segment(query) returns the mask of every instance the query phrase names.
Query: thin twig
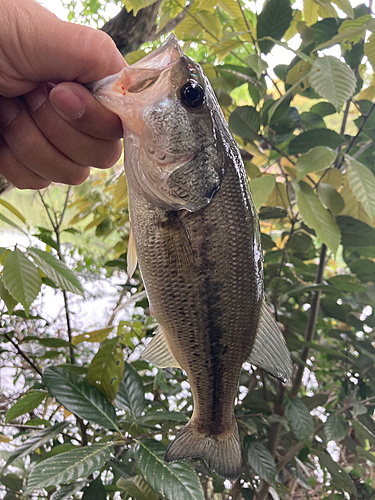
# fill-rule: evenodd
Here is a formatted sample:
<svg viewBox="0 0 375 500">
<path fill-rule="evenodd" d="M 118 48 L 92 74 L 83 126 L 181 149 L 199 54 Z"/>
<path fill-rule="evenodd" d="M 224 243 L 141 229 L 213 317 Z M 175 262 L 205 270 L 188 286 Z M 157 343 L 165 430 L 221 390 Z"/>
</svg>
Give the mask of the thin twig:
<svg viewBox="0 0 375 500">
<path fill-rule="evenodd" d="M 15 348 L 20 356 L 23 357 L 26 362 L 41 376 L 42 376 L 42 372 L 34 363 L 24 351 L 19 347 L 17 343 L 13 341 L 13 340 L 9 335 L 5 333 L 4 335 L 11 343 Z"/>
</svg>

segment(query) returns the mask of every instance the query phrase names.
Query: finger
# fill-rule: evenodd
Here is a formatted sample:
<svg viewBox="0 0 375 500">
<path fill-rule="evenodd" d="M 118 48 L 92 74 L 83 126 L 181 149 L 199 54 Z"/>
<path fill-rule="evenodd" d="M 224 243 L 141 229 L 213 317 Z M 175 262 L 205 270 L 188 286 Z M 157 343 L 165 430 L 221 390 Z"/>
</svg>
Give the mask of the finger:
<svg viewBox="0 0 375 500">
<path fill-rule="evenodd" d="M 3 138 L 0 135 L 0 174 L 2 175 L 17 188 L 22 189 L 45 189 L 51 182 L 41 177 L 26 167 L 15 158 Z"/>
<path fill-rule="evenodd" d="M 16 160 L 43 178 L 50 181 L 61 182 L 67 184 L 79 184 L 83 182 L 89 174 L 89 167 L 77 164 L 55 149 L 43 135 L 34 122 L 28 112 L 24 103 L 17 100 L 0 97 L 0 132 Z M 7 124 L 5 118 L 9 118 L 12 113 L 16 116 Z"/>
<path fill-rule="evenodd" d="M 30 113 L 38 128 L 53 146 L 71 160 L 81 165 L 100 167 L 112 165 L 118 160 L 121 154 L 121 144 L 119 140 L 109 140 L 97 138 L 80 131 L 79 128 L 85 130 L 85 123 L 92 133 L 100 133 L 100 129 L 99 125 L 94 125 L 90 126 L 90 121 L 86 120 L 85 115 L 87 114 L 83 105 L 80 117 L 66 121 L 57 114 L 48 97 L 48 85 L 42 84 L 34 91 L 26 95 L 25 99 Z M 117 120 L 112 120 L 111 113 L 103 113 L 104 117 L 104 128 L 103 135 L 108 135 L 107 131 L 113 121 L 117 126 Z M 117 130 L 113 130 L 113 135 L 118 136 Z M 77 84 L 73 84 L 73 86 L 82 87 Z M 102 107 L 99 103 L 95 103 L 101 108 Z M 77 128 L 74 127 L 77 121 Z"/>
<path fill-rule="evenodd" d="M 57 114 L 78 130 L 93 137 L 110 140 L 119 139 L 123 137 L 123 130 L 120 118 L 102 105 L 98 101 L 91 93 L 88 89 L 79 84 L 70 82 L 57 85 L 52 89 L 49 95 L 50 100 Z"/>
</svg>

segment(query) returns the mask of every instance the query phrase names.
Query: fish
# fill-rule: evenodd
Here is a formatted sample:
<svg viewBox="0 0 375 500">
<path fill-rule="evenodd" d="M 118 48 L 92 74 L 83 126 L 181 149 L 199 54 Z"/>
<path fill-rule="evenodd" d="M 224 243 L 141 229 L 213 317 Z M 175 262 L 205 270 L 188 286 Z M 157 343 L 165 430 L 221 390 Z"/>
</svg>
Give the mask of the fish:
<svg viewBox="0 0 375 500">
<path fill-rule="evenodd" d="M 258 218 L 237 144 L 230 132 L 213 90 L 200 65 L 184 54 L 175 36 L 171 34 L 161 46 L 121 72 L 94 83 L 91 89 L 98 100 L 121 118 L 124 130 L 124 159 L 128 188 L 131 229 L 128 252 L 129 274 L 133 272 L 138 261 L 151 309 L 160 326 L 141 356 L 159 368 L 180 367 L 186 372 L 190 384 L 194 405 L 192 416 L 169 446 L 165 454 L 165 462 L 172 462 L 189 458 L 200 458 L 221 477 L 234 481 L 242 472 L 241 444 L 234 411 L 241 367 L 247 361 L 285 382 L 292 374 L 291 358 L 283 336 L 265 301 L 263 282 L 263 258 Z"/>
</svg>

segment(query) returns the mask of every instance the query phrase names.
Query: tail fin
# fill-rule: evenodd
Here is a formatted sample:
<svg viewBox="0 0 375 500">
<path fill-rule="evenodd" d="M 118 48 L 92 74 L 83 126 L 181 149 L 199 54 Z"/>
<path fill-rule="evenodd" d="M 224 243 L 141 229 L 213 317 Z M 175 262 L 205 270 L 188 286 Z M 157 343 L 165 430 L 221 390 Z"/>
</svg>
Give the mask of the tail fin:
<svg viewBox="0 0 375 500">
<path fill-rule="evenodd" d="M 241 448 L 237 425 L 235 422 L 233 432 L 214 436 L 208 436 L 195 430 L 190 421 L 180 431 L 167 450 L 164 459 L 167 462 L 173 462 L 187 458 L 202 458 L 210 469 L 222 477 L 232 481 L 236 480 L 241 473 L 242 469 L 241 458 Z"/>
</svg>

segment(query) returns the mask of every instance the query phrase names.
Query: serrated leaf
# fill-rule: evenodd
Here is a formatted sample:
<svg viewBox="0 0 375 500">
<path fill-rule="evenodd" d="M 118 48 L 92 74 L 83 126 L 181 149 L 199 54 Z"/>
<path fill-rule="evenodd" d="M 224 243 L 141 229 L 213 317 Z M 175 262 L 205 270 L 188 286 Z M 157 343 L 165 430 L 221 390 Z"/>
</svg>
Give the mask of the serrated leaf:
<svg viewBox="0 0 375 500">
<path fill-rule="evenodd" d="M 276 467 L 274 459 L 271 454 L 267 448 L 259 442 L 253 439 L 247 435 L 244 441 L 244 445 L 245 455 L 250 466 L 254 471 L 257 474 L 263 479 L 271 484 L 275 484 Z"/>
<path fill-rule="evenodd" d="M 201 484 L 193 468 L 185 462 L 180 462 L 168 464 L 164 461 L 164 455 L 167 448 L 162 443 L 152 440 L 141 442 L 137 442 L 139 446 L 137 453 L 137 465 L 144 479 L 149 485 L 151 489 L 161 495 L 166 500 L 176 500 L 176 492 L 178 492 L 178 500 L 204 500 L 204 495 Z"/>
<path fill-rule="evenodd" d="M 114 327 L 113 326 L 111 327 L 107 327 L 78 335 L 72 338 L 72 343 L 76 346 L 80 343 L 86 341 L 84 342 L 89 342 L 93 343 L 98 342 L 103 342 L 108 336 L 112 331 Z"/>
<path fill-rule="evenodd" d="M 297 203 L 303 220 L 308 227 L 314 229 L 319 239 L 328 246 L 331 251 L 335 253 L 337 251 L 340 241 L 340 231 L 335 220 L 323 206 L 317 196 L 309 185 L 301 181 L 300 183 L 292 182 L 297 195 Z"/>
<path fill-rule="evenodd" d="M 115 404 L 118 408 L 129 412 L 134 420 L 142 413 L 146 406 L 144 386 L 141 378 L 131 364 L 125 362 L 123 375 L 118 392 L 115 399 Z"/>
<path fill-rule="evenodd" d="M 254 178 L 250 183 L 250 186 L 253 198 L 254 204 L 257 210 L 264 204 L 269 197 L 275 186 L 276 180 L 275 176 L 271 175 L 262 175 L 264 176 Z"/>
<path fill-rule="evenodd" d="M 264 37 L 269 36 L 277 40 L 280 40 L 288 28 L 292 20 L 292 8 L 289 0 L 269 0 L 265 4 L 261 13 L 259 14 L 257 24 L 257 37 L 259 41 L 259 47 L 263 53 L 268 54 L 274 45 L 274 43 L 270 41 L 260 41 Z"/>
<path fill-rule="evenodd" d="M 36 391 L 31 391 L 22 398 L 17 401 L 7 412 L 5 416 L 7 422 L 8 422 L 20 416 L 33 410 L 49 395 L 47 391 L 35 390 Z"/>
<path fill-rule="evenodd" d="M 364 165 L 348 155 L 346 159 L 348 167 L 347 176 L 349 185 L 354 195 L 363 206 L 366 211 L 371 218 L 375 217 L 375 178 L 372 172 Z"/>
<path fill-rule="evenodd" d="M 19 219 L 25 224 L 26 224 L 26 220 L 24 216 L 10 203 L 7 201 L 3 199 L 0 199 L 0 204 L 7 208 L 10 211 Z"/>
<path fill-rule="evenodd" d="M 310 83 L 313 88 L 322 98 L 328 100 L 339 111 L 346 100 L 352 96 L 356 87 L 356 79 L 352 70 L 344 63 L 335 57 L 331 56 L 325 56 L 315 60 L 311 69 L 309 76 Z"/>
<path fill-rule="evenodd" d="M 118 479 L 116 484 L 118 488 L 127 492 L 131 496 L 139 500 L 155 500 L 159 497 L 158 493 L 154 492 L 145 481 L 142 476 L 138 475 L 137 476 L 133 476 L 127 479 L 122 478 Z"/>
<path fill-rule="evenodd" d="M 69 411 L 84 419 L 97 424 L 105 428 L 113 430 L 114 429 L 118 430 L 115 409 L 107 398 L 95 387 L 90 384 L 87 380 L 83 380 L 78 376 L 60 367 L 52 367 L 44 370 L 43 376 L 43 380 L 51 395 Z"/>
<path fill-rule="evenodd" d="M 329 184 L 322 182 L 318 184 L 317 190 L 318 198 L 326 208 L 330 210 L 333 215 L 336 216 L 340 214 L 344 207 L 345 203 L 341 195 L 336 190 L 336 189 Z"/>
<path fill-rule="evenodd" d="M 325 467 L 331 475 L 336 484 L 341 486 L 344 490 L 353 495 L 357 497 L 357 491 L 353 482 L 350 477 L 343 468 L 338 463 L 334 461 L 330 455 L 324 451 L 317 450 L 313 450 L 313 452 L 318 458 L 321 466 Z"/>
<path fill-rule="evenodd" d="M 60 260 L 47 252 L 31 246 L 28 251 L 35 261 L 40 269 L 55 283 L 62 289 L 76 294 L 83 295 L 83 288 L 77 276 Z"/>
<path fill-rule="evenodd" d="M 319 171 L 328 168 L 335 159 L 337 155 L 335 151 L 328 147 L 324 146 L 318 146 L 311 149 L 306 153 L 301 155 L 297 160 L 296 164 L 297 172 L 297 181 L 300 181 L 303 177 L 309 173 Z"/>
<path fill-rule="evenodd" d="M 232 132 L 240 137 L 247 139 L 257 139 L 261 121 L 259 112 L 252 106 L 243 106 L 241 107 L 237 107 L 232 113 L 229 118 L 229 126 Z"/>
<path fill-rule="evenodd" d="M 8 315 L 12 315 L 14 309 L 18 302 L 9 292 L 5 286 L 3 281 L 1 277 L 0 278 L 0 297 L 4 302 L 7 308 Z"/>
<path fill-rule="evenodd" d="M 81 491 L 85 484 L 82 480 L 81 482 L 78 482 L 62 486 L 59 490 L 55 491 L 50 498 L 50 500 L 68 500 L 74 497 L 72 497 L 73 494 L 77 492 Z"/>
<path fill-rule="evenodd" d="M 66 421 L 55 425 L 35 432 L 29 435 L 27 440 L 23 444 L 16 448 L 16 450 L 12 452 L 7 460 L 7 466 L 14 462 L 17 459 L 32 454 L 36 450 L 53 439 L 63 431 L 68 424 L 68 422 Z"/>
<path fill-rule="evenodd" d="M 337 442 L 343 440 L 347 434 L 347 431 L 345 423 L 342 417 L 333 413 L 328 416 L 324 426 L 325 433 L 328 441 L 332 440 Z"/>
<path fill-rule="evenodd" d="M 112 339 L 106 340 L 94 357 L 90 365 L 88 373 L 88 379 L 89 383 L 97 387 L 109 400 L 113 401 L 119 389 L 119 386 L 122 379 L 124 367 L 124 354 L 120 342 L 120 337 L 116 337 Z"/>
<path fill-rule="evenodd" d="M 291 428 L 293 432 L 299 440 L 304 441 L 310 441 L 313 436 L 314 430 L 314 422 L 312 417 L 307 407 L 303 403 L 300 399 L 296 398 L 286 398 L 284 401 L 284 410 L 285 416 L 289 422 Z"/>
<path fill-rule="evenodd" d="M 28 316 L 30 306 L 38 294 L 41 287 L 41 277 L 35 265 L 17 248 L 15 250 L 7 255 L 4 265 L 3 274 L 3 282 L 8 291 L 16 300 L 22 304 Z"/>
<path fill-rule="evenodd" d="M 76 480 L 80 478 L 88 476 L 94 472 L 99 471 L 113 452 L 113 448 L 111 444 L 96 444 L 75 449 L 51 458 L 45 460 L 35 466 L 28 479 L 27 490 L 29 492 L 45 487 Z"/>
</svg>

